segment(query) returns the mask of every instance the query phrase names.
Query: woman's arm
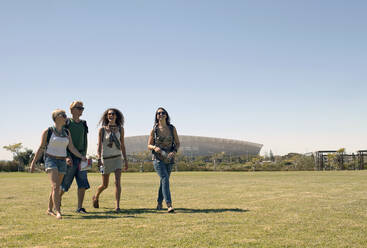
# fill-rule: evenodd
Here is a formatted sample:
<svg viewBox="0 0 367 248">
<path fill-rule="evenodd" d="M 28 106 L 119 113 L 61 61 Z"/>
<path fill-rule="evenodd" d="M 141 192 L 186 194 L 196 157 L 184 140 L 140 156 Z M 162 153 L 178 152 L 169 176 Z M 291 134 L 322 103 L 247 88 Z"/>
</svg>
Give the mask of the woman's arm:
<svg viewBox="0 0 367 248">
<path fill-rule="evenodd" d="M 128 161 L 127 159 L 125 146 L 124 141 L 124 129 L 125 128 L 121 127 L 120 138 L 120 146 L 121 150 L 124 160 L 124 165 L 125 163 L 124 170 L 125 171 L 127 171 L 128 167 Z"/>
<path fill-rule="evenodd" d="M 176 128 L 174 126 L 173 130 L 174 140 L 176 150 L 177 152 L 180 146 L 180 143 Z"/>
<path fill-rule="evenodd" d="M 46 129 L 42 134 L 41 143 L 31 163 L 30 170 L 31 174 L 34 171 L 35 165 L 39 159 L 41 155 L 43 155 L 44 152 L 46 148 L 47 139 L 48 129 Z"/>
<path fill-rule="evenodd" d="M 173 135 L 175 147 L 175 151 L 170 152 L 168 155 L 169 158 L 171 158 L 175 156 L 179 148 L 180 144 L 180 142 L 178 136 L 177 131 L 175 127 L 173 127 Z"/>
<path fill-rule="evenodd" d="M 153 150 L 158 153 L 162 152 L 161 151 L 161 150 L 158 146 L 154 145 L 154 129 L 153 129 L 150 134 L 148 141 L 148 150 Z"/>
<path fill-rule="evenodd" d="M 99 166 L 103 163 L 101 162 L 102 156 L 102 131 L 103 127 L 99 129 L 98 141 L 97 150 L 97 154 L 98 164 Z"/>
<path fill-rule="evenodd" d="M 102 138 L 103 128 L 102 126 L 99 130 L 98 140 L 97 151 L 98 166 L 102 166 L 103 165 L 102 162 Z"/>
<path fill-rule="evenodd" d="M 68 137 L 69 141 L 68 148 L 70 151 L 71 152 L 75 155 L 83 160 L 86 160 L 86 157 L 84 156 L 74 147 L 70 133 L 68 133 Z"/>
</svg>

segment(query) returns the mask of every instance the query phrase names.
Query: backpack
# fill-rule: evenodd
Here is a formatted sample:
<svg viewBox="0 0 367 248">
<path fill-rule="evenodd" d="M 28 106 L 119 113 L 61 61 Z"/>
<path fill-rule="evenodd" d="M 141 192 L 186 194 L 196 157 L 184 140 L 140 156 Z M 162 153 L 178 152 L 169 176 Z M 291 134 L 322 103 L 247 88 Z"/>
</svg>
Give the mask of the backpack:
<svg viewBox="0 0 367 248">
<path fill-rule="evenodd" d="M 38 159 L 37 163 L 42 164 L 46 163 L 45 162 L 45 156 L 47 148 L 48 145 L 53 132 L 53 127 L 49 127 L 47 131 L 47 135 L 45 149 L 43 152 L 43 154 L 39 160 Z M 65 130 L 67 135 L 69 135 L 69 132 L 66 128 Z"/>
</svg>

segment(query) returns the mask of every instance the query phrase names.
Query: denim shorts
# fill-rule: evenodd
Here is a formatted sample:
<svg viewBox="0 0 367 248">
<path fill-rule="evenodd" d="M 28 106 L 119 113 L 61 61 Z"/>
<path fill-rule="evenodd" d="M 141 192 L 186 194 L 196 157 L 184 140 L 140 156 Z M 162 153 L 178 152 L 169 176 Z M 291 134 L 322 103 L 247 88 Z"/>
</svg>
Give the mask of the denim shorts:
<svg viewBox="0 0 367 248">
<path fill-rule="evenodd" d="M 50 157 L 46 155 L 45 160 L 45 171 L 47 172 L 52 169 L 57 169 L 60 174 L 66 174 L 67 169 L 67 165 L 65 159 L 58 159 Z"/>
<path fill-rule="evenodd" d="M 61 189 L 65 192 L 67 192 L 71 186 L 74 178 L 75 177 L 78 187 L 78 188 L 82 188 L 89 189 L 90 187 L 87 176 L 87 171 L 80 171 L 79 169 L 79 165 L 82 159 L 72 156 L 73 165 L 67 167 L 66 175 L 64 177 L 61 185 Z"/>
</svg>

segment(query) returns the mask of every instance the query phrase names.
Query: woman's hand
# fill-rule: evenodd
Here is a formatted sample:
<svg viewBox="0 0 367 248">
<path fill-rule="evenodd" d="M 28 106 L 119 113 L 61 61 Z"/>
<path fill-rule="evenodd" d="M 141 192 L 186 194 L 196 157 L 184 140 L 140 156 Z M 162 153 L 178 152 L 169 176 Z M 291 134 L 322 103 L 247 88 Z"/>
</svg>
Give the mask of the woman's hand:
<svg viewBox="0 0 367 248">
<path fill-rule="evenodd" d="M 159 147 L 155 146 L 155 148 L 153 150 L 158 153 L 161 153 L 161 149 Z"/>
<path fill-rule="evenodd" d="M 69 157 L 67 157 L 66 160 L 67 165 L 70 166 L 71 166 L 73 162 L 71 158 Z"/>
<path fill-rule="evenodd" d="M 170 152 L 167 157 L 170 159 L 175 157 L 176 153 L 174 152 Z"/>
<path fill-rule="evenodd" d="M 124 164 L 124 171 L 126 172 L 128 169 L 128 162 L 125 158 L 124 162 L 125 166 Z"/>
<path fill-rule="evenodd" d="M 35 168 L 35 164 L 33 160 L 30 166 L 30 173 L 33 173 Z"/>
</svg>

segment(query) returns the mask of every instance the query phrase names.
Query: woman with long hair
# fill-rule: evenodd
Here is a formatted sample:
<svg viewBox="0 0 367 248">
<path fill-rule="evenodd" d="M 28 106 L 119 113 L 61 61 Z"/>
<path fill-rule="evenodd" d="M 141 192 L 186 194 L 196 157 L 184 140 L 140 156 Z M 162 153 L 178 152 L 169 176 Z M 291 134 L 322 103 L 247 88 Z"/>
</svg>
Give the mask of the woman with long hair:
<svg viewBox="0 0 367 248">
<path fill-rule="evenodd" d="M 86 157 L 79 152 L 74 146 L 69 132 L 64 127 L 67 117 L 64 110 L 58 109 L 52 112 L 52 118 L 55 124 L 53 127 L 50 127 L 43 132 L 40 146 L 37 151 L 31 163 L 30 170 L 32 173 L 39 158 L 44 155 L 45 170 L 48 174 L 51 182 L 51 193 L 49 199 L 49 204 L 47 212 L 48 215 L 54 216 L 58 219 L 62 218 L 60 207 L 61 205 L 60 190 L 60 186 L 67 169 L 67 165 L 66 161 L 67 155 L 67 148 L 77 157 L 86 161 Z M 53 208 L 55 208 L 56 213 L 53 212 Z"/>
<path fill-rule="evenodd" d="M 168 113 L 163 107 L 159 107 L 155 114 L 155 119 L 154 126 L 150 134 L 148 141 L 148 149 L 152 151 L 153 155 L 153 164 L 156 171 L 160 178 L 160 184 L 158 192 L 157 205 L 157 210 L 161 210 L 163 207 L 162 203 L 164 199 L 165 200 L 169 213 L 173 213 L 174 209 L 172 205 L 169 180 L 173 165 L 175 156 L 179 148 L 180 144 L 176 128 L 170 123 L 170 118 Z"/>
<path fill-rule="evenodd" d="M 114 108 L 108 108 L 103 114 L 99 122 L 103 126 L 99 129 L 98 146 L 97 152 L 98 162 L 102 175 L 102 184 L 97 189 L 96 193 L 92 199 L 94 208 L 99 208 L 99 196 L 108 186 L 110 173 L 114 172 L 115 178 L 115 193 L 116 205 L 115 212 L 120 212 L 121 180 L 122 164 L 124 163 L 124 170 L 128 170 L 128 163 L 126 155 L 126 151 L 124 141 L 124 118 L 122 112 Z M 122 155 L 125 161 L 123 162 Z"/>
</svg>

